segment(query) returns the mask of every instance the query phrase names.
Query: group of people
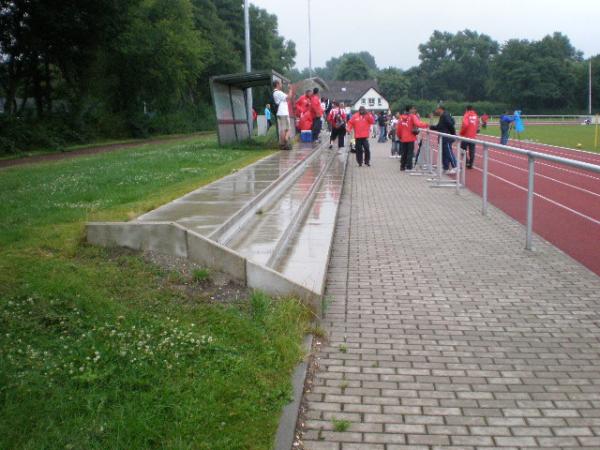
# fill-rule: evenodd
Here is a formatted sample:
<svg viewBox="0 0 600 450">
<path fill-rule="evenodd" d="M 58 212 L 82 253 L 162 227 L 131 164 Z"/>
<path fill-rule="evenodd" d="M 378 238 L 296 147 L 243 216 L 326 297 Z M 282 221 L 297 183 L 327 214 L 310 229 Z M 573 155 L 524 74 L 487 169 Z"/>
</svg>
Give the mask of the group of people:
<svg viewBox="0 0 600 450">
<path fill-rule="evenodd" d="M 337 141 L 338 148 L 345 147 L 345 136 L 354 133 L 353 146 L 358 166 L 371 166 L 371 156 L 369 140 L 376 128 L 379 132 L 378 142 L 392 141 L 391 157 L 400 158 L 400 171 L 411 171 L 418 160 L 422 142 L 418 144 L 416 155 L 415 149 L 421 129 L 429 129 L 449 135 L 457 135 L 454 118 L 448 113 L 443 105 L 438 105 L 433 114 L 439 119 L 435 125 L 422 121 L 414 105 L 407 105 L 401 113 L 397 113 L 393 116 L 381 112 L 376 116 L 363 106 L 352 116 L 343 103 L 320 98 L 318 87 L 303 93 L 293 105 L 298 122 L 294 124 L 299 131 L 311 131 L 313 141 L 319 141 L 324 121 L 330 131 L 329 148 Z M 281 82 L 277 81 L 273 85 L 274 89 L 273 93 L 274 111 L 268 106 L 267 120 L 270 126 L 272 113 L 276 113 L 281 148 L 290 149 L 289 134 L 290 126 L 288 95 L 281 90 Z M 480 127 L 486 128 L 490 117 L 485 113 L 480 117 L 470 104 L 464 112 L 461 127 L 458 133 L 462 137 L 474 139 L 479 131 Z M 441 140 L 442 164 L 445 173 L 452 174 L 457 172 L 457 162 L 453 149 L 454 138 L 444 135 Z M 460 148 L 466 152 L 466 166 L 469 170 L 474 166 L 475 156 L 475 144 L 463 141 Z M 511 123 L 514 119 L 507 113 L 499 117 L 502 134 L 501 143 L 506 144 Z"/>
<path fill-rule="evenodd" d="M 433 114 L 439 118 L 437 124 L 431 125 L 422 121 L 413 105 L 407 105 L 402 113 L 396 113 L 389 121 L 390 129 L 388 135 L 392 142 L 390 158 L 400 158 L 400 171 L 413 170 L 413 156 L 415 165 L 418 160 L 422 142 L 420 140 L 415 154 L 415 147 L 421 129 L 428 128 L 445 134 L 456 135 L 456 131 L 454 118 L 448 113 L 443 105 L 438 105 Z M 468 138 L 475 138 L 479 130 L 480 118 L 471 106 L 467 106 L 463 118 L 459 135 Z M 449 174 L 456 173 L 457 162 L 452 147 L 455 139 L 450 137 L 442 137 L 442 163 L 444 171 Z M 462 142 L 460 147 L 467 152 L 467 168 L 473 168 L 475 156 L 475 144 Z M 383 141 L 382 134 L 387 130 L 380 125 L 380 141 Z M 488 115 L 483 123 L 487 125 Z"/>
</svg>

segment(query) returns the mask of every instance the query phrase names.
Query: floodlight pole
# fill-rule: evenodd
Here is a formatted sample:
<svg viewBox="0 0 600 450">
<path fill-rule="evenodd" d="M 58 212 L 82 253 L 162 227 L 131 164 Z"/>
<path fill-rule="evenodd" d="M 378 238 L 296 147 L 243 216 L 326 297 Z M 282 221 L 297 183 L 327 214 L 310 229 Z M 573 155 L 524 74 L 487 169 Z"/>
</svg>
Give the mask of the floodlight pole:
<svg viewBox="0 0 600 450">
<path fill-rule="evenodd" d="M 251 72 L 251 54 L 250 31 L 249 8 L 249 0 L 244 0 L 244 14 L 245 36 L 245 58 L 246 72 Z M 251 137 L 253 131 L 252 96 L 252 89 L 247 87 L 246 91 L 247 117 L 249 133 L 249 137 Z"/>
<path fill-rule="evenodd" d="M 311 4 L 311 0 L 308 0 L 308 29 L 309 59 L 309 78 L 312 78 L 313 73 L 312 66 L 312 55 L 311 34 L 311 10 L 310 6 Z"/>
<path fill-rule="evenodd" d="M 589 79 L 588 83 L 588 113 L 591 118 L 592 110 L 592 61 L 591 57 L 590 57 L 588 69 L 588 75 Z"/>
</svg>

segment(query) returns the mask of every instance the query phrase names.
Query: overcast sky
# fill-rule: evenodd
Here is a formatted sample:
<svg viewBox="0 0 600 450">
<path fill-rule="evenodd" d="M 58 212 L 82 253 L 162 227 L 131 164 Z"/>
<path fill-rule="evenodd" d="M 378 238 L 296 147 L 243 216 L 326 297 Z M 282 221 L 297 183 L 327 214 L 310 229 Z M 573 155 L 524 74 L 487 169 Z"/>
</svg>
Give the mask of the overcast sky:
<svg viewBox="0 0 600 450">
<path fill-rule="evenodd" d="M 512 38 L 536 40 L 557 30 L 566 34 L 577 49 L 583 51 L 585 57 L 600 54 L 600 0 L 436 0 L 414 1 L 392 0 L 311 0 L 312 32 L 312 67 L 322 67 L 329 58 L 351 51 L 368 51 L 373 54 L 379 67 L 395 66 L 405 69 L 418 64 L 418 45 L 427 41 L 433 30 L 454 32 L 468 28 L 489 35 L 500 43 Z M 308 66 L 307 0 L 249 0 L 254 4 L 278 16 L 279 34 L 295 42 L 297 50 L 296 65 L 300 69 Z"/>
</svg>

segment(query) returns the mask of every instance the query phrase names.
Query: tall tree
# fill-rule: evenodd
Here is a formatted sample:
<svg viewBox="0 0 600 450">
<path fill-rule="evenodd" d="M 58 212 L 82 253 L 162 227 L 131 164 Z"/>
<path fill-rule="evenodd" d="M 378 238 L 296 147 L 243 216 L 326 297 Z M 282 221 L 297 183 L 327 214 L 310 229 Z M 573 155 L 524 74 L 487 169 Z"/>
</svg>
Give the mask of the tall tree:
<svg viewBox="0 0 600 450">
<path fill-rule="evenodd" d="M 419 45 L 421 63 L 420 68 L 426 79 L 426 96 L 433 98 L 450 98 L 472 100 L 481 100 L 485 98 L 485 85 L 489 70 L 489 63 L 498 52 L 499 44 L 486 35 L 470 30 L 459 31 L 455 34 L 435 30 L 427 43 Z"/>
<path fill-rule="evenodd" d="M 400 69 L 390 67 L 390 68 L 383 69 L 378 73 L 377 78 L 379 87 L 383 96 L 392 101 L 395 101 L 401 98 L 405 98 L 408 94 L 409 86 L 409 81 Z"/>
<path fill-rule="evenodd" d="M 491 67 L 491 75 L 488 86 L 489 93 L 497 99 L 509 102 L 516 107 L 525 107 L 540 111 L 550 109 L 559 109 L 574 106 L 576 97 L 575 92 L 577 83 L 576 66 L 581 60 L 581 54 L 574 49 L 567 38 L 559 33 L 555 33 L 551 36 L 547 36 L 540 41 L 510 40 L 502 48 L 501 54 L 496 57 Z"/>
<path fill-rule="evenodd" d="M 342 80 L 365 80 L 370 78 L 372 74 L 367 64 L 357 55 L 349 55 L 344 57 L 337 70 L 335 79 Z"/>
<path fill-rule="evenodd" d="M 144 101 L 151 109 L 166 110 L 190 98 L 197 78 L 203 70 L 208 48 L 206 43 L 194 28 L 192 4 L 188 0 L 143 0 L 132 13 L 133 17 L 130 25 L 119 37 L 115 44 L 112 70 L 119 78 L 118 98 L 120 110 L 130 111 L 132 107 L 140 111 Z"/>
</svg>

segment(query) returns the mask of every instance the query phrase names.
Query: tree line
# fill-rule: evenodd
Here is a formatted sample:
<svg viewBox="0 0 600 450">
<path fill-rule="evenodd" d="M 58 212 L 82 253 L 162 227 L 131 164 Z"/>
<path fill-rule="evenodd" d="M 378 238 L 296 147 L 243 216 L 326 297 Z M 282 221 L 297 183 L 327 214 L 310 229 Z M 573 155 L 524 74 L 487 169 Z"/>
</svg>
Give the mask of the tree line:
<svg viewBox="0 0 600 450">
<path fill-rule="evenodd" d="M 4 100 L 4 114 L 0 116 L 0 153 L 31 147 L 47 147 L 110 136 L 142 136 L 152 133 L 183 132 L 214 128 L 208 80 L 211 75 L 244 71 L 244 53 L 243 0 L 82 0 L 61 2 L 59 8 L 53 0 L 0 0 L 0 95 Z M 279 35 L 277 17 L 252 4 L 250 11 L 253 69 L 289 70 L 294 64 L 295 44 Z"/>
<path fill-rule="evenodd" d="M 243 0 L 72 0 L 61 2 L 60 8 L 52 0 L 0 0 L 0 96 L 4 105 L 4 113 L 0 115 L 0 153 L 34 148 L 53 147 L 97 139 L 215 129 L 208 82 L 210 75 L 244 71 Z M 479 102 L 480 108 L 494 113 L 506 107 L 522 109 L 530 113 L 555 113 L 584 112 L 587 99 L 587 63 L 565 35 L 555 33 L 537 41 L 513 39 L 500 44 L 484 34 L 466 30 L 455 33 L 435 31 L 426 43 L 419 45 L 420 64 L 407 70 L 394 67 L 379 68 L 369 52 L 348 53 L 332 58 L 313 72 L 326 80 L 349 80 L 377 78 L 382 92 L 396 107 L 407 102 L 420 104 L 424 112 L 441 100 L 460 109 L 467 102 Z M 308 77 L 308 68 L 301 71 L 294 68 L 296 51 L 294 42 L 285 39 L 279 34 L 277 17 L 263 9 L 250 5 L 252 69 L 275 69 L 295 80 Z M 600 92 L 600 55 L 592 60 L 595 92 Z M 268 101 L 268 92 L 258 92 L 256 100 L 259 106 Z M 600 109 L 600 96 L 595 96 L 594 109 Z"/>
<path fill-rule="evenodd" d="M 429 108 L 436 102 L 443 101 L 454 106 L 477 103 L 489 112 L 498 113 L 504 108 L 521 109 L 529 113 L 583 113 L 587 111 L 588 75 L 588 60 L 584 60 L 581 52 L 574 48 L 568 37 L 560 33 L 554 33 L 536 41 L 513 39 L 501 44 L 486 35 L 468 29 L 454 33 L 434 31 L 427 42 L 419 45 L 419 64 L 407 70 L 392 67 L 379 69 L 373 56 L 369 52 L 350 53 L 328 60 L 325 65 L 314 69 L 314 74 L 326 80 L 377 79 L 383 95 L 397 106 L 408 101 Z M 600 94 L 600 54 L 591 58 L 593 77 L 593 91 Z M 294 69 L 288 73 L 294 79 L 308 77 L 308 69 L 300 71 Z M 600 108 L 600 95 L 595 95 L 593 106 L 596 112 Z"/>
</svg>

